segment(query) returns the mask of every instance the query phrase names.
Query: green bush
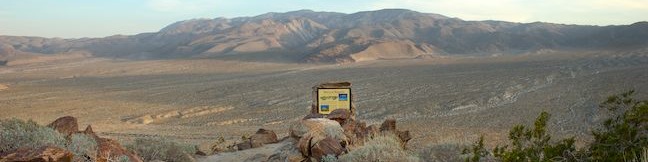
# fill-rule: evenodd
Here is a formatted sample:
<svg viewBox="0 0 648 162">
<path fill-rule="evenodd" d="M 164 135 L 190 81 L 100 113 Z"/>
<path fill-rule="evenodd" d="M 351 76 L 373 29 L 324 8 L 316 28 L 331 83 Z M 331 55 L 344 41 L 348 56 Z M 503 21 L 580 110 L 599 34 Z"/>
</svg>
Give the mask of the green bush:
<svg viewBox="0 0 648 162">
<path fill-rule="evenodd" d="M 5 152 L 12 151 L 21 147 L 35 148 L 47 145 L 51 145 L 63 148 L 66 142 L 66 140 L 63 135 L 52 129 L 38 124 L 32 120 L 26 121 L 18 119 L 9 119 L 5 120 L 0 120 L 0 152 Z"/>
<path fill-rule="evenodd" d="M 339 161 L 347 162 L 364 161 L 421 161 L 418 157 L 407 151 L 402 148 L 399 140 L 394 136 L 387 136 L 379 136 L 369 140 L 364 145 L 350 151 L 349 153 L 339 156 Z"/>
<path fill-rule="evenodd" d="M 493 150 L 494 156 L 503 160 L 504 161 L 576 161 L 576 156 L 575 158 L 576 151 L 573 138 L 564 139 L 554 143 L 550 142 L 551 136 L 546 133 L 546 125 L 549 115 L 547 112 L 542 112 L 535 122 L 533 128 L 528 129 L 521 125 L 516 126 L 509 132 L 509 138 L 511 141 L 511 145 L 506 145 L 502 147 L 497 147 Z"/>
<path fill-rule="evenodd" d="M 614 96 L 610 96 L 606 101 L 601 104 L 601 108 L 605 108 L 611 112 L 612 116 L 603 123 L 603 128 L 592 132 L 595 140 L 590 146 L 588 152 L 593 161 L 639 161 L 643 150 L 648 146 L 648 101 L 645 100 L 639 101 L 633 98 L 634 90 Z"/>
<path fill-rule="evenodd" d="M 186 162 L 195 161 L 191 155 L 196 152 L 195 147 L 189 145 L 176 143 L 167 139 L 161 138 L 138 138 L 131 145 L 127 145 L 127 148 L 136 152 L 142 157 L 144 161 L 162 160 L 168 162 Z"/>
<path fill-rule="evenodd" d="M 576 151 L 574 144 L 574 138 L 561 139 L 556 142 L 552 142 L 551 138 L 546 132 L 546 123 L 549 118 L 549 114 L 545 112 L 541 113 L 534 123 L 534 127 L 529 129 L 522 125 L 513 126 L 509 134 L 509 138 L 512 144 L 494 148 L 493 153 L 494 157 L 502 161 L 646 161 L 648 152 L 648 100 L 642 100 L 640 101 L 633 98 L 634 90 L 614 96 L 611 96 L 604 102 L 600 106 L 610 111 L 610 118 L 604 121 L 601 128 L 592 132 L 594 140 L 585 150 Z M 489 152 L 484 152 L 483 138 L 479 138 L 481 139 L 469 148 L 465 149 L 463 153 L 470 155 L 465 161 L 480 161 L 481 158 L 490 156 Z"/>
<path fill-rule="evenodd" d="M 487 149 L 485 149 L 484 143 L 483 141 L 484 137 L 482 136 L 480 136 L 479 140 L 473 144 L 472 144 L 470 148 L 467 148 L 463 149 L 462 154 L 467 155 L 469 156 L 464 160 L 467 162 L 478 162 L 484 157 L 485 157 L 490 154 Z"/>
<path fill-rule="evenodd" d="M 67 146 L 66 148 L 70 151 L 78 158 L 83 159 L 86 161 L 92 161 L 91 157 L 96 157 L 97 149 L 97 143 L 94 138 L 88 135 L 82 134 L 73 134 L 71 137 L 70 142 Z"/>
</svg>

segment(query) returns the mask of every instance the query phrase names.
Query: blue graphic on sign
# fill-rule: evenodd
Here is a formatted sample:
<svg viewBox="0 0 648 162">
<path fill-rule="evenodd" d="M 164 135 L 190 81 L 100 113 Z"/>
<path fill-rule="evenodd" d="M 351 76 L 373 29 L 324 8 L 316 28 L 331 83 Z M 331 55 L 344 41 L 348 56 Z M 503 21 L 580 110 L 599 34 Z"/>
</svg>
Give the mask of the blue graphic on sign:
<svg viewBox="0 0 648 162">
<path fill-rule="evenodd" d="M 320 107 L 320 111 L 329 111 L 329 105 L 321 105 Z"/>
<path fill-rule="evenodd" d="M 347 101 L 348 99 L 348 95 L 346 94 L 339 94 L 339 97 L 338 97 L 340 101 Z"/>
</svg>

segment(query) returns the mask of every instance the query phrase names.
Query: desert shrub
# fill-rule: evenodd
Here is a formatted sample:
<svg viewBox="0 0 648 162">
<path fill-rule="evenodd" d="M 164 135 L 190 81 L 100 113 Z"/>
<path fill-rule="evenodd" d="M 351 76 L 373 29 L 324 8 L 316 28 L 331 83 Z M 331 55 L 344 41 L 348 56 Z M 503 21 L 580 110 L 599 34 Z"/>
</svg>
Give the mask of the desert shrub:
<svg viewBox="0 0 648 162">
<path fill-rule="evenodd" d="M 0 120 L 0 152 L 5 152 L 12 151 L 21 147 L 35 148 L 47 145 L 51 145 L 63 148 L 66 142 L 66 140 L 63 135 L 52 129 L 38 124 L 32 120 L 26 121 L 18 119 L 9 119 L 5 120 Z"/>
<path fill-rule="evenodd" d="M 111 158 L 107 159 L 107 162 L 130 162 L 130 158 L 126 155 L 123 155 L 115 158 Z"/>
<path fill-rule="evenodd" d="M 346 154 L 342 155 L 338 157 L 339 160 L 344 162 L 367 161 L 420 161 L 420 159 L 409 151 L 403 149 L 399 140 L 395 136 L 391 135 L 386 135 L 382 136 L 379 136 L 369 140 L 364 145 L 352 150 Z"/>
<path fill-rule="evenodd" d="M 463 155 L 467 155 L 467 157 L 465 159 L 466 162 L 478 162 L 482 160 L 485 157 L 490 154 L 486 148 L 485 148 L 483 140 L 484 140 L 484 136 L 480 136 L 479 140 L 477 141 L 468 148 L 463 149 L 462 152 Z"/>
<path fill-rule="evenodd" d="M 328 154 L 330 155 L 327 155 L 323 157 L 322 156 L 321 162 L 338 162 L 338 160 L 336 156 L 334 155 Z"/>
<path fill-rule="evenodd" d="M 65 147 L 74 154 L 76 158 L 83 159 L 86 161 L 91 161 L 92 159 L 91 158 L 96 156 L 97 150 L 97 143 L 94 138 L 88 135 L 82 134 L 74 134 L 71 136 L 70 143 Z"/>
<path fill-rule="evenodd" d="M 648 145 L 648 100 L 639 101 L 633 98 L 634 90 L 617 95 L 608 97 L 599 107 L 609 110 L 611 117 L 603 122 L 603 128 L 592 132 L 595 140 L 590 146 L 588 152 L 593 161 L 639 161 L 641 158 L 641 153 Z"/>
<path fill-rule="evenodd" d="M 463 159 L 460 153 L 461 151 L 462 146 L 458 144 L 450 143 L 444 143 L 446 144 L 442 144 L 427 146 L 421 149 L 420 149 L 418 154 L 422 161 L 430 162 L 437 161 L 462 161 Z"/>
<path fill-rule="evenodd" d="M 126 147 L 136 152 L 142 157 L 144 161 L 162 160 L 168 162 L 185 162 L 194 161 L 192 155 L 196 151 L 194 146 L 179 143 L 171 141 L 167 139 L 161 138 L 138 138 L 131 144 Z"/>
<path fill-rule="evenodd" d="M 543 111 L 535 121 L 534 127 L 529 129 L 521 125 L 514 126 L 509 133 L 510 147 L 507 145 L 493 149 L 494 157 L 502 161 L 644 161 L 648 160 L 646 157 L 648 145 L 648 100 L 637 100 L 633 98 L 634 91 L 630 91 L 618 95 L 610 96 L 607 100 L 600 104 L 600 107 L 609 110 L 611 117 L 603 122 L 602 127 L 592 132 L 595 140 L 584 150 L 576 151 L 574 144 L 574 138 L 561 139 L 554 143 L 550 142 L 551 138 L 546 132 L 546 123 L 549 118 L 549 114 Z M 491 154 L 487 152 L 483 154 L 483 137 L 476 144 L 469 148 L 464 150 L 464 154 L 470 155 L 465 161 L 478 161 L 482 158 Z"/>
<path fill-rule="evenodd" d="M 533 128 L 527 128 L 523 125 L 514 126 L 509 133 L 509 140 L 511 140 L 511 144 L 501 147 L 497 147 L 493 150 L 494 156 L 504 161 L 576 161 L 576 150 L 574 144 L 575 140 L 571 138 L 561 140 L 555 143 L 550 142 L 551 136 L 546 131 L 546 126 L 550 115 L 546 112 L 542 112 L 536 119 Z"/>
</svg>

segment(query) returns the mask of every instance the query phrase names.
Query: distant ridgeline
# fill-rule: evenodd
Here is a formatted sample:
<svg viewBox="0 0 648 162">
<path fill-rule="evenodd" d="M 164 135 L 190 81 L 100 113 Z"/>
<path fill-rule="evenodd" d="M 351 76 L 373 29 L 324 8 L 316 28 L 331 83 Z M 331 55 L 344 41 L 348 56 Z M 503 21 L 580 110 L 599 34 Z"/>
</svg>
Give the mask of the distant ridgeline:
<svg viewBox="0 0 648 162">
<path fill-rule="evenodd" d="M 648 44 L 648 22 L 639 22 L 629 25 L 603 26 L 568 25 L 537 22 L 533 23 L 518 23 L 499 21 L 466 21 L 437 14 L 423 13 L 400 9 L 387 9 L 349 14 L 304 10 L 282 13 L 269 13 L 252 17 L 201 19 L 186 20 L 174 23 L 157 32 L 125 36 L 119 35 L 102 38 L 69 39 L 30 37 L 0 36 L 0 56 L 12 53 L 17 55 L 34 53 L 39 54 L 49 54 L 79 52 L 87 52 L 99 57 L 141 59 L 180 58 L 218 58 L 251 59 L 259 61 L 330 62 L 350 62 L 380 59 L 400 59 L 433 57 L 441 55 L 488 55 L 496 53 L 513 54 L 559 50 L 586 50 L 641 48 Z"/>
</svg>

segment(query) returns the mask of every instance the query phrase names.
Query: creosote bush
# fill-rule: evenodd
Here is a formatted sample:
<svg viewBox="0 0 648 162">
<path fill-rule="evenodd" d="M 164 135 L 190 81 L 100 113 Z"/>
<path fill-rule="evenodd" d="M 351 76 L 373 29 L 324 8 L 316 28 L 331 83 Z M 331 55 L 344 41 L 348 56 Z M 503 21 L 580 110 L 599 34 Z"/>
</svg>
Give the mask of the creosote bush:
<svg viewBox="0 0 648 162">
<path fill-rule="evenodd" d="M 179 143 L 171 141 L 167 139 L 161 138 L 138 138 L 131 144 L 126 146 L 127 148 L 136 152 L 142 157 L 144 161 L 162 160 L 168 162 L 189 162 L 195 160 L 190 156 L 196 151 L 194 146 Z"/>
<path fill-rule="evenodd" d="M 407 161 L 411 162 L 420 161 L 420 159 L 416 156 L 410 152 L 402 148 L 399 140 L 395 136 L 391 135 L 382 135 L 369 140 L 364 145 L 354 149 L 349 152 L 338 157 L 339 161 L 345 162 L 366 161 Z"/>
<path fill-rule="evenodd" d="M 617 95 L 608 97 L 606 101 L 600 104 L 600 107 L 608 110 L 610 118 L 604 121 L 601 128 L 591 131 L 595 141 L 590 143 L 588 147 L 582 150 L 576 150 L 574 144 L 574 137 L 570 138 L 558 140 L 552 140 L 546 131 L 546 124 L 549 119 L 549 114 L 543 111 L 535 122 L 533 128 L 527 128 L 521 124 L 513 127 L 509 134 L 510 145 L 499 146 L 493 149 L 492 155 L 498 160 L 505 161 L 632 161 L 648 161 L 647 155 L 648 145 L 648 100 L 642 100 L 640 101 L 633 98 L 634 90 Z M 488 157 L 492 154 L 486 150 L 483 145 L 483 137 L 469 148 L 465 149 L 463 153 L 470 156 L 465 160 L 470 162 L 481 161 L 483 157 Z"/>
<path fill-rule="evenodd" d="M 18 119 L 8 119 L 4 120 L 0 120 L 0 152 L 7 152 L 12 151 L 21 147 L 33 148 L 37 148 L 43 146 L 50 145 L 59 147 L 64 148 L 66 141 L 63 135 L 48 127 L 42 126 L 31 120 L 27 121 L 22 120 Z"/>
</svg>

